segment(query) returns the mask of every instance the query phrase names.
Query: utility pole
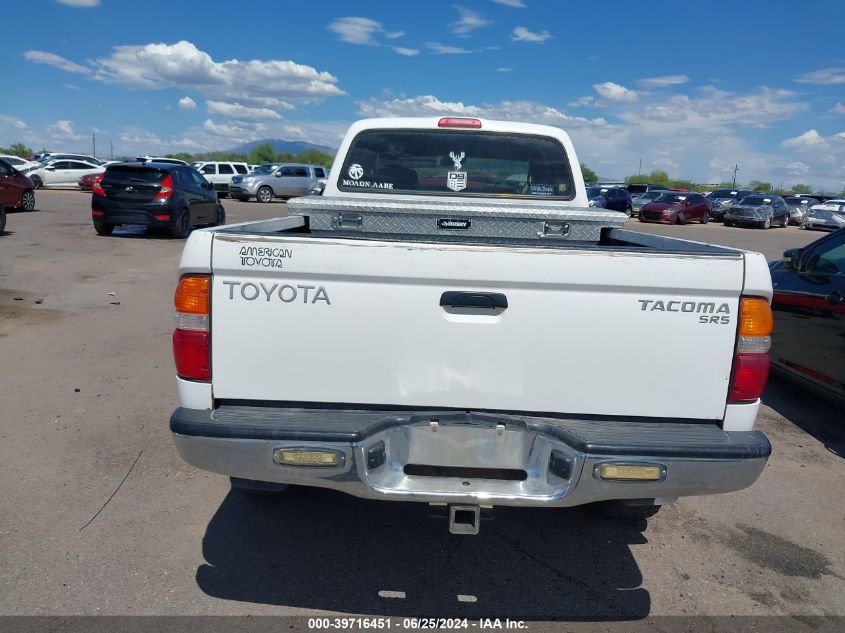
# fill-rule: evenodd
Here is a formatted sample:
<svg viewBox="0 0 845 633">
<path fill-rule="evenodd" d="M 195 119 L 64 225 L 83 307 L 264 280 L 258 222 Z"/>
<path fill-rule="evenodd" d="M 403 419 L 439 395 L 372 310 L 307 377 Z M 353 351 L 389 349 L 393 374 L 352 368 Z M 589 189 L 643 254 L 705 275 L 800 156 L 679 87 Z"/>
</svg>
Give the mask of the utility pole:
<svg viewBox="0 0 845 633">
<path fill-rule="evenodd" d="M 735 163 L 735 167 L 733 171 L 733 181 L 732 188 L 736 188 L 736 175 L 739 168 L 737 163 L 736 165 Z"/>
<path fill-rule="evenodd" d="M 641 175 L 642 165 L 642 158 L 640 158 L 639 161 L 638 176 Z"/>
<path fill-rule="evenodd" d="M 96 133 L 92 132 L 92 156 L 96 157 L 96 141 L 95 134 Z"/>
<path fill-rule="evenodd" d="M 110 141 L 110 160 L 113 160 L 114 157 L 113 152 L 113 142 Z"/>
</svg>

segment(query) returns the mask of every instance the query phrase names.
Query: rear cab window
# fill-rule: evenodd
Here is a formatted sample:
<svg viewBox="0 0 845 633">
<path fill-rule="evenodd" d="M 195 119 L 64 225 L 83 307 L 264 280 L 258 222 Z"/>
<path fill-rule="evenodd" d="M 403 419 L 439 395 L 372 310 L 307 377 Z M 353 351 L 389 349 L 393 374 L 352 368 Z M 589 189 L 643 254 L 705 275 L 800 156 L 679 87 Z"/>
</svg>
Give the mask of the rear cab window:
<svg viewBox="0 0 845 633">
<path fill-rule="evenodd" d="M 340 191 L 374 194 L 398 192 L 419 195 L 442 196 L 471 196 L 571 200 L 575 194 L 572 174 L 565 150 L 557 140 L 549 137 L 508 133 L 455 130 L 441 130 L 375 129 L 362 131 L 351 143 L 336 185 Z"/>
<path fill-rule="evenodd" d="M 147 184 L 158 184 L 167 175 L 167 171 L 146 167 L 127 165 L 125 166 L 111 166 L 107 168 L 103 178 L 103 182 L 135 182 Z"/>
</svg>

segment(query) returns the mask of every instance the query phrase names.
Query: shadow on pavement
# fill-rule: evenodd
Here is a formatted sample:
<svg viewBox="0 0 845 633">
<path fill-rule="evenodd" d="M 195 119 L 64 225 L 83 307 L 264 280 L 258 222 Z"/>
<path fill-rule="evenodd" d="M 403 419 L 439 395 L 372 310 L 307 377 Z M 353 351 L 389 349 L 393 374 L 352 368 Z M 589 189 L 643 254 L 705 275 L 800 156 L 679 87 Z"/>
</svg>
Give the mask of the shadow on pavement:
<svg viewBox="0 0 845 633">
<path fill-rule="evenodd" d="M 615 620 L 644 618 L 650 611 L 650 593 L 640 586 L 642 577 L 628 545 L 648 542 L 643 534 L 646 521 L 624 522 L 602 518 L 581 510 L 496 508 L 492 520 L 483 520 L 479 536 L 456 536 L 449 534 L 446 519 L 431 516 L 427 505 L 362 500 L 328 490 L 305 489 L 286 499 L 251 499 L 231 490 L 212 519 L 203 540 L 204 564 L 197 569 L 196 581 L 207 595 L 228 600 L 350 613 L 398 616 L 505 617 L 533 620 L 578 619 Z"/>
<path fill-rule="evenodd" d="M 845 457 L 845 426 L 842 422 L 845 411 L 827 400 L 805 389 L 777 373 L 772 372 L 762 399 L 763 403 L 794 424 L 824 444 L 828 451 L 840 457 Z"/>
</svg>

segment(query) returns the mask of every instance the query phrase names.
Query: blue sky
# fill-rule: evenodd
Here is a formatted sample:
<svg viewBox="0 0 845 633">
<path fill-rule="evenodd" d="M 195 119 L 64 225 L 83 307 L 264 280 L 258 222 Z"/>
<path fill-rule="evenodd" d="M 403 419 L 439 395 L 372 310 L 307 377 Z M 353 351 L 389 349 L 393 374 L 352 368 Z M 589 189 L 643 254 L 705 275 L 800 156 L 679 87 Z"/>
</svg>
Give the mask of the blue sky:
<svg viewBox="0 0 845 633">
<path fill-rule="evenodd" d="M 246 141 L 275 137 L 337 146 L 349 122 L 365 116 L 437 115 L 445 112 L 546 123 L 568 130 L 581 159 L 605 177 L 620 178 L 637 171 L 640 158 L 645 172 L 661 167 L 674 176 L 706 182 L 728 181 L 737 162 L 740 181 L 803 182 L 839 191 L 845 186 L 845 47 L 837 33 L 845 18 L 845 4 L 839 0 L 784 1 L 606 1 L 600 4 L 567 0 L 473 0 L 413 2 L 222 2 L 91 0 L 29 0 L 25 13 L 38 16 L 37 27 L 8 29 L 0 45 L 4 89 L 0 104 L 0 146 L 21 140 L 38 149 L 91 150 L 90 133 L 97 133 L 99 155 L 113 142 L 116 154 L 225 149 Z"/>
</svg>

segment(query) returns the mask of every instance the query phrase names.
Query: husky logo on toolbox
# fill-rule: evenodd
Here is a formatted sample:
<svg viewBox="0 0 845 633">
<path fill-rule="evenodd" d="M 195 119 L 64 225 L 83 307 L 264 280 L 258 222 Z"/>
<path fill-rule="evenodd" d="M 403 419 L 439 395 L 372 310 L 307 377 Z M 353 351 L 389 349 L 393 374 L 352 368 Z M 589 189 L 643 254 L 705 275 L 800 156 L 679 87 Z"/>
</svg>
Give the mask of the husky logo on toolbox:
<svg viewBox="0 0 845 633">
<path fill-rule="evenodd" d="M 437 221 L 437 226 L 439 229 L 460 230 L 466 230 L 471 228 L 471 220 L 466 219 L 439 218 Z"/>
</svg>

